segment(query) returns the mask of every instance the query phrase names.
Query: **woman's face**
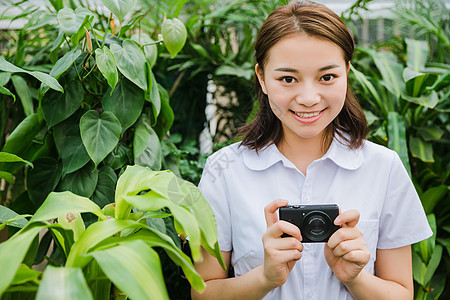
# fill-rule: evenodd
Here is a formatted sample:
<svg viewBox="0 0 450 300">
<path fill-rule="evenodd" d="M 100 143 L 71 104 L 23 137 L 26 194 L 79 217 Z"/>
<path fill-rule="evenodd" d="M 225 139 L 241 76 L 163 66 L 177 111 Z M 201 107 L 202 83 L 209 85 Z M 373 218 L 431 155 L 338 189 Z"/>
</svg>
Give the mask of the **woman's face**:
<svg viewBox="0 0 450 300">
<path fill-rule="evenodd" d="M 343 107 L 346 96 L 348 67 L 345 61 L 342 49 L 334 43 L 301 33 L 283 38 L 270 49 L 263 71 L 256 64 L 256 72 L 263 91 L 268 97 L 271 109 L 281 122 L 283 130 L 283 137 L 285 141 L 296 139 L 308 139 L 316 137 L 321 139 L 325 128 L 335 119 Z"/>
</svg>

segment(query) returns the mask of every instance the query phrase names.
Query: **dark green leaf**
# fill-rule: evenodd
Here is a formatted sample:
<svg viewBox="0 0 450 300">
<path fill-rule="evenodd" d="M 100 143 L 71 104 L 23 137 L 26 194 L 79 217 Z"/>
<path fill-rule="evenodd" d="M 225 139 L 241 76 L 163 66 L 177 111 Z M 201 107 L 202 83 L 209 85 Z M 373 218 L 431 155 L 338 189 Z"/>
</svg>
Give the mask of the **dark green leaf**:
<svg viewBox="0 0 450 300">
<path fill-rule="evenodd" d="M 132 161 L 132 154 L 133 156 L 132 150 L 122 143 L 119 143 L 117 147 L 106 157 L 104 161 L 103 160 L 104 165 L 110 166 L 113 170 L 116 170 L 122 167 L 127 163 Z"/>
<path fill-rule="evenodd" d="M 2 86 L 0 86 L 0 94 L 1 94 L 13 97 L 13 101 L 16 101 L 16 96 L 12 93 L 6 88 Z"/>
<path fill-rule="evenodd" d="M 429 94 L 418 97 L 413 97 L 403 94 L 402 93 L 402 98 L 407 101 L 410 102 L 433 109 L 439 102 L 439 98 L 437 93 L 435 92 L 437 91 L 431 91 L 431 93 Z"/>
<path fill-rule="evenodd" d="M 106 79 L 112 90 L 114 90 L 118 80 L 118 72 L 113 54 L 105 45 L 102 49 L 98 48 L 95 51 L 95 56 L 97 65 L 100 71 Z"/>
<path fill-rule="evenodd" d="M 85 197 L 91 197 L 97 185 L 98 177 L 98 169 L 93 169 L 92 162 L 91 164 L 87 164 L 82 168 L 72 173 L 66 175 L 61 181 L 58 187 L 58 191 L 70 191 L 77 195 Z"/>
<path fill-rule="evenodd" d="M 28 193 L 32 202 L 37 206 L 38 206 L 42 203 L 49 193 L 53 191 L 57 185 L 61 177 L 61 167 L 57 160 L 53 158 L 45 158 L 34 161 L 34 168 L 29 170 L 27 176 L 27 183 Z"/>
<path fill-rule="evenodd" d="M 97 186 L 95 190 L 92 198 L 94 202 L 102 208 L 106 205 L 114 202 L 115 188 L 117 180 L 117 176 L 112 168 L 108 166 L 103 166 L 99 171 L 98 175 L 98 179 Z"/>
<path fill-rule="evenodd" d="M 441 128 L 437 127 L 422 127 L 418 128 L 418 133 L 425 141 L 429 141 L 438 140 L 443 136 L 444 132 Z"/>
<path fill-rule="evenodd" d="M 45 94 L 42 100 L 42 109 L 44 117 L 47 122 L 48 127 L 52 127 L 62 121 L 69 117 L 80 107 L 83 100 L 83 96 L 84 92 L 81 83 L 77 77 L 70 79 L 64 77 L 61 79 L 66 89 L 65 94 L 54 91 L 50 91 Z"/>
<path fill-rule="evenodd" d="M 445 185 L 441 185 L 439 186 L 430 188 L 423 193 L 420 198 L 421 198 L 426 214 L 428 214 L 432 213 L 435 207 L 440 200 L 444 199 L 444 197 L 447 193 L 449 188 Z"/>
<path fill-rule="evenodd" d="M 141 114 L 145 99 L 144 98 L 144 92 L 134 84 L 126 79 L 122 79 L 111 94 L 108 92 L 102 97 L 102 103 L 104 110 L 112 112 L 119 120 L 122 127 L 122 132 L 123 132 L 135 123 Z"/>
<path fill-rule="evenodd" d="M 56 78 L 57 79 L 74 63 L 81 54 L 81 50 L 77 50 L 77 48 L 73 48 L 72 50 L 68 52 L 62 57 L 57 61 L 50 72 L 50 75 Z"/>
<path fill-rule="evenodd" d="M 40 119 L 38 114 L 33 114 L 26 117 L 13 131 L 9 137 L 6 141 L 2 151 L 6 152 L 13 153 L 21 157 L 25 157 L 23 155 L 26 151 L 32 144 L 34 139 L 42 128 L 42 122 Z"/>
<path fill-rule="evenodd" d="M 94 162 L 96 167 L 117 145 L 121 132 L 121 127 L 120 122 L 113 113 L 105 111 L 100 117 L 96 110 L 90 110 L 81 117 L 80 126 L 81 137 L 84 145 L 89 155 Z"/>
<path fill-rule="evenodd" d="M 407 142 L 406 141 L 406 131 L 405 122 L 402 116 L 395 112 L 389 112 L 388 119 L 388 136 L 389 138 L 388 143 L 388 147 L 393 150 L 397 152 L 404 165 L 410 176 L 411 176 L 411 172 L 409 163 Z"/>
<path fill-rule="evenodd" d="M 34 113 L 34 108 L 30 89 L 27 84 L 27 83 L 24 79 L 24 78 L 18 75 L 12 75 L 11 78 L 13 84 L 16 92 L 20 99 L 24 110 L 25 115 L 28 116 Z"/>
<path fill-rule="evenodd" d="M 424 162 L 426 162 L 430 163 L 434 162 L 433 151 L 432 144 L 428 142 L 423 141 L 421 138 L 410 136 L 410 139 L 409 144 L 412 156 L 418 158 Z"/>
</svg>

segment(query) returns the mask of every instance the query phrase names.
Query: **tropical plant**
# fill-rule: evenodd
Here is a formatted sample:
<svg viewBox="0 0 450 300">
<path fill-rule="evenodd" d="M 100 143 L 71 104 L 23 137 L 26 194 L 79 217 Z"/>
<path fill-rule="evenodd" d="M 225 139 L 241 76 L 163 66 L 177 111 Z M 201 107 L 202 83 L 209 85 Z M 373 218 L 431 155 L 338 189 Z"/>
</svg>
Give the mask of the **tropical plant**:
<svg viewBox="0 0 450 300">
<path fill-rule="evenodd" d="M 449 193 L 450 157 L 448 151 L 450 142 L 448 138 L 450 128 L 449 124 L 450 66 L 439 56 L 439 51 L 435 51 L 430 61 L 430 45 L 427 40 L 405 39 L 396 48 L 399 58 L 391 51 L 384 49 L 378 51 L 373 48 L 358 47 L 352 69 L 352 83 L 365 109 L 371 128 L 370 138 L 375 141 L 397 151 L 415 184 L 434 234 L 432 237 L 413 246 L 413 271 L 416 284 L 416 299 L 436 299 L 443 293 L 446 281 L 450 281 L 450 275 L 447 270 L 448 256 L 443 255 L 445 247 L 450 254 L 449 207 Z M 449 44 L 444 44 L 439 47 L 449 50 Z"/>
<path fill-rule="evenodd" d="M 215 220 L 212 210 L 195 185 L 181 179 L 169 171 L 152 171 L 148 168 L 139 166 L 128 166 L 118 180 L 114 203 L 107 205 L 102 209 L 88 198 L 76 195 L 70 192 L 52 192 L 28 222 L 25 218 L 30 215 L 18 215 L 6 207 L 0 206 L 0 221 L 5 225 L 23 228 L 8 240 L 0 245 L 0 265 L 3 271 L 0 280 L 0 295 L 5 299 L 17 299 L 25 294 L 35 295 L 37 299 L 54 299 L 56 294 L 58 299 L 110 299 L 111 289 L 116 296 L 122 293 L 133 299 L 169 299 L 164 282 L 159 256 L 153 248 L 162 248 L 172 260 L 180 266 L 193 288 L 200 291 L 205 287 L 204 282 L 193 266 L 191 258 L 182 252 L 173 237 L 178 234 L 188 236 L 193 261 L 201 260 L 201 247 L 206 249 L 219 260 L 220 264 L 225 268 L 218 245 Z M 53 240 L 62 262 L 51 261 L 43 273 L 30 269 L 43 245 Z M 99 219 L 86 228 L 81 213 L 92 213 Z M 168 227 L 162 218 L 173 218 L 175 227 Z M 38 234 L 43 228 L 48 230 L 47 235 L 38 242 Z"/>
</svg>

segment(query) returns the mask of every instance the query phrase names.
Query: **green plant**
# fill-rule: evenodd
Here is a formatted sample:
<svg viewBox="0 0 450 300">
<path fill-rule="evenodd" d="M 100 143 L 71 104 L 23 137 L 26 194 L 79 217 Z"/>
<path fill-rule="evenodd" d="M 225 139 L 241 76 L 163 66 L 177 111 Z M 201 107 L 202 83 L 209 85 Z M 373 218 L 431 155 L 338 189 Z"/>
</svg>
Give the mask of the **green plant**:
<svg viewBox="0 0 450 300">
<path fill-rule="evenodd" d="M 371 128 L 370 139 L 397 151 L 415 184 L 434 234 L 432 237 L 413 246 L 413 268 L 416 285 L 416 299 L 436 299 L 444 292 L 445 282 L 450 279 L 445 266 L 447 260 L 443 254 L 444 247 L 450 254 L 449 221 L 448 215 L 449 207 L 448 195 L 450 158 L 448 151 L 450 126 L 449 125 L 450 66 L 439 60 L 439 55 L 431 56 L 438 61 L 430 61 L 430 50 L 428 41 L 413 39 L 405 39 L 398 49 L 404 49 L 399 58 L 391 51 L 378 51 L 372 48 L 358 47 L 351 74 L 353 85 L 365 109 Z M 448 52 L 449 45 L 442 45 Z"/>
<path fill-rule="evenodd" d="M 218 246 L 214 215 L 208 204 L 199 191 L 192 183 L 182 180 L 169 171 L 152 171 L 148 168 L 137 166 L 128 166 L 117 182 L 115 202 L 106 206 L 102 209 L 88 198 L 76 195 L 70 192 L 52 192 L 28 222 L 25 218 L 29 215 L 18 215 L 6 207 L 0 206 L 0 221 L 5 225 L 23 228 L 8 240 L 0 245 L 0 265 L 3 271 L 0 280 L 0 294 L 6 299 L 16 299 L 24 293 L 36 294 L 36 299 L 47 299 L 57 294 L 59 299 L 109 299 L 112 284 L 129 297 L 135 299 L 169 299 L 164 283 L 159 256 L 153 248 L 163 248 L 169 257 L 180 266 L 193 288 L 201 291 L 205 285 L 193 266 L 190 258 L 181 251 L 177 244 L 177 234 L 188 236 L 191 253 L 194 261 L 201 260 L 201 245 L 217 258 L 221 264 L 225 268 Z M 45 237 L 38 243 L 37 236 L 42 229 L 47 229 L 61 257 L 59 265 L 53 259 L 43 273 L 30 269 L 43 243 L 50 243 Z M 91 213 L 97 216 L 98 220 L 86 228 L 81 213 Z M 173 218 L 176 231 L 166 225 L 163 218 Z"/>
</svg>

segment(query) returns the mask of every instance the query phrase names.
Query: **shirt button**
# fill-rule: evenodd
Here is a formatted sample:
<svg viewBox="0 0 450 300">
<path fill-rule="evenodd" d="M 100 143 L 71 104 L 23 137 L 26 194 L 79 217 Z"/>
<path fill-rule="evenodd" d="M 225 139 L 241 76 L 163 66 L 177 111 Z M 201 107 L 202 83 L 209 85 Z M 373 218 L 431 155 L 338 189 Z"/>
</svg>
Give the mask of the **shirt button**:
<svg viewBox="0 0 450 300">
<path fill-rule="evenodd" d="M 307 203 L 311 202 L 310 201 L 310 197 L 306 196 L 304 198 L 304 202 Z"/>
<path fill-rule="evenodd" d="M 311 244 L 307 243 L 305 243 L 304 246 L 304 248 L 308 250 L 311 249 Z"/>
<path fill-rule="evenodd" d="M 313 295 L 313 294 L 310 290 L 309 293 L 308 291 L 306 295 L 308 299 L 312 299 Z"/>
</svg>

